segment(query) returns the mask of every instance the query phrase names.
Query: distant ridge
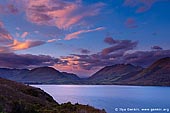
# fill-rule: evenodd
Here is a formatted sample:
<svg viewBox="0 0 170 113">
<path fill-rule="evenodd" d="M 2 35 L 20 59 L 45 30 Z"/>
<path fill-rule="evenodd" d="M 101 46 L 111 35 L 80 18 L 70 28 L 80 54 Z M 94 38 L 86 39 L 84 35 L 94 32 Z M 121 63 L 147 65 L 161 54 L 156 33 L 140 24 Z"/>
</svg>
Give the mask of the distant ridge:
<svg viewBox="0 0 170 113">
<path fill-rule="evenodd" d="M 0 68 L 0 77 L 16 81 L 25 83 L 36 84 L 58 84 L 67 83 L 71 83 L 75 81 L 80 79 L 77 75 L 64 72 L 60 72 L 57 70 L 51 67 L 37 67 L 39 68 L 35 68 L 31 70 L 21 69 L 14 69 Z"/>
<path fill-rule="evenodd" d="M 167 58 L 163 58 L 158 60 L 151 65 L 147 68 L 142 71 L 143 72 L 138 73 L 135 77 L 130 79 L 131 82 L 132 80 L 132 84 L 147 85 L 155 85 L 162 86 L 160 85 L 166 86 L 170 86 L 170 57 L 165 57 Z"/>
<path fill-rule="evenodd" d="M 88 79 L 93 80 L 101 80 L 99 79 L 106 80 L 114 80 L 114 81 L 118 79 L 119 79 L 119 78 L 131 73 L 140 71 L 144 68 L 137 66 L 136 66 L 129 64 L 118 64 L 111 66 L 107 66 L 103 68 L 97 72 Z"/>
<path fill-rule="evenodd" d="M 131 65 L 127 65 L 121 64 L 123 65 L 117 65 L 109 66 L 105 67 L 97 72 L 89 78 L 92 81 L 96 84 L 114 84 L 131 85 L 141 85 L 166 86 L 170 86 L 170 57 L 166 57 L 158 60 L 145 69 Z"/>
<path fill-rule="evenodd" d="M 139 66 L 135 66 L 131 64 L 118 64 L 110 66 L 107 66 L 98 71 L 90 77 L 85 79 L 82 79 L 73 73 L 61 72 L 51 67 L 39 67 L 31 70 L 23 69 L 16 69 L 0 68 L 0 77 L 20 82 L 30 84 L 81 84 L 93 84 L 97 84 L 104 85 L 102 84 L 115 85 L 117 84 L 122 85 L 141 85 L 166 86 L 170 86 L 170 57 L 165 57 L 167 58 L 163 58 L 156 61 L 147 68 L 143 68 Z"/>
</svg>

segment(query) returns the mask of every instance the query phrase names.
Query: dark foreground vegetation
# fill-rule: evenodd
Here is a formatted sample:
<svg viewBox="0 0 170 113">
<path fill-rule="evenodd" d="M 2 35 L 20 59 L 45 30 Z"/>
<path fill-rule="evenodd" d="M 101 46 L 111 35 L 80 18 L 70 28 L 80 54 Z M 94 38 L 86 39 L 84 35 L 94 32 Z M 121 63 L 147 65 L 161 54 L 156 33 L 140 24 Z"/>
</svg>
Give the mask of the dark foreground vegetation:
<svg viewBox="0 0 170 113">
<path fill-rule="evenodd" d="M 36 88 L 19 83 L 4 79 L 0 78 L 0 113 L 107 113 L 103 110 L 96 109 L 90 106 L 86 105 L 74 104 L 76 105 L 71 104 L 70 102 L 62 104 L 59 104 L 55 101 L 53 99 L 50 95 L 38 88 Z"/>
</svg>

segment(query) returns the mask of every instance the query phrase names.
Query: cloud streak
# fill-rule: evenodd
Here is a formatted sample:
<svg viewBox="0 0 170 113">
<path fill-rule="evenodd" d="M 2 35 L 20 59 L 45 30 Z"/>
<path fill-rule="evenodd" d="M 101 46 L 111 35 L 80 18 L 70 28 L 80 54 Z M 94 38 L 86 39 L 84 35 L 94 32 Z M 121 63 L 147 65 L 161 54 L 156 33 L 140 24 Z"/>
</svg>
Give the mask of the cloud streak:
<svg viewBox="0 0 170 113">
<path fill-rule="evenodd" d="M 3 25 L 3 22 L 1 22 L 0 29 L 0 43 L 2 44 L 6 44 L 10 43 L 13 39 L 12 35 L 10 35 L 10 34 L 5 28 Z"/>
<path fill-rule="evenodd" d="M 26 36 L 30 33 L 26 32 L 22 32 L 24 33 L 21 35 L 21 38 L 26 38 Z"/>
<path fill-rule="evenodd" d="M 125 51 L 132 50 L 137 46 L 138 42 L 134 41 L 134 42 L 130 40 L 115 40 L 110 37 L 111 38 L 105 38 L 104 41 L 105 42 L 113 46 L 106 48 L 101 51 L 102 55 L 106 55 L 116 52 L 124 53 Z"/>
<path fill-rule="evenodd" d="M 98 27 L 98 28 L 87 30 L 81 30 L 65 35 L 67 36 L 63 39 L 68 40 L 69 40 L 77 38 L 80 38 L 78 36 L 84 33 L 87 33 L 96 31 L 100 31 L 106 29 L 103 27 Z"/>
<path fill-rule="evenodd" d="M 12 45 L 8 46 L 12 49 L 11 50 L 17 51 L 15 50 L 22 50 L 34 47 L 39 46 L 43 44 L 45 44 L 45 42 L 43 41 L 35 41 L 27 40 L 23 42 L 22 42 L 15 40 L 14 40 Z"/>
</svg>

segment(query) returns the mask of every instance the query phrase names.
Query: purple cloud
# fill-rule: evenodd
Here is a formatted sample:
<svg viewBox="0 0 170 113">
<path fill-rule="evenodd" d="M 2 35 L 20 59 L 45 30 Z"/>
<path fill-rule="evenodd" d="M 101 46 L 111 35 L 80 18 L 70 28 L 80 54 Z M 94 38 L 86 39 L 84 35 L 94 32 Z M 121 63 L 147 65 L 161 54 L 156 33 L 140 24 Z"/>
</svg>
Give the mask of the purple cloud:
<svg viewBox="0 0 170 113">
<path fill-rule="evenodd" d="M 161 58 L 168 57 L 170 57 L 170 50 L 163 50 L 161 51 L 135 51 L 137 52 L 127 54 L 123 56 L 124 59 L 126 63 L 130 63 L 135 65 L 146 66 L 150 65 L 152 63 L 157 60 Z"/>
<path fill-rule="evenodd" d="M 68 63 L 63 64 L 60 64 L 60 66 L 71 66 L 71 65 L 78 68 L 78 69 L 89 70 L 95 70 L 100 68 L 106 66 L 117 64 L 131 64 L 135 65 L 144 66 L 144 67 L 149 65 L 155 61 L 161 58 L 168 57 L 170 56 L 170 50 L 152 51 L 136 51 L 132 50 L 137 46 L 138 43 L 136 41 L 126 40 L 115 40 L 110 37 L 111 38 L 107 38 L 103 41 L 109 44 L 112 44 L 111 47 L 103 49 L 103 50 L 95 54 L 83 55 L 75 54 L 71 54 L 70 56 L 62 57 L 60 60 Z M 155 49 L 157 48 L 158 50 L 158 47 L 154 47 Z M 111 42 L 113 41 L 114 43 Z"/>
<path fill-rule="evenodd" d="M 133 42 L 130 40 L 115 40 L 111 38 L 105 38 L 104 42 L 106 42 L 110 44 L 111 44 L 111 43 L 115 45 L 112 46 L 104 49 L 100 52 L 104 55 L 107 55 L 114 52 L 123 52 L 134 49 L 137 45 L 137 42 Z"/>
<path fill-rule="evenodd" d="M 85 49 L 81 48 L 80 51 L 82 54 L 89 54 L 90 52 L 90 50 Z"/>
<path fill-rule="evenodd" d="M 2 4 L 4 5 L 0 4 L 0 14 L 15 14 L 19 13 L 19 10 L 15 3 L 11 4 L 13 3 L 9 3 L 5 4 Z"/>
<path fill-rule="evenodd" d="M 1 66 L 0 64 L 1 67 L 16 68 L 30 68 L 42 66 L 51 66 L 57 63 L 59 63 L 60 60 L 56 58 L 50 57 L 52 56 L 44 55 L 38 55 L 24 54 L 20 54 L 20 55 L 13 53 L 0 53 L 0 62 Z"/>
<path fill-rule="evenodd" d="M 104 42 L 110 45 L 115 44 L 120 42 L 117 40 L 115 40 L 111 37 L 106 37 L 104 40 Z"/>
<path fill-rule="evenodd" d="M 147 11 L 157 2 L 165 2 L 170 0 L 124 0 L 124 6 L 133 7 L 137 8 L 135 12 L 138 13 L 142 13 Z"/>
<path fill-rule="evenodd" d="M 114 39 L 110 37 L 111 38 L 106 37 L 108 38 L 105 38 L 104 42 L 109 43 L 107 44 L 112 44 L 111 47 L 106 48 L 99 52 L 95 54 L 86 55 L 72 54 L 70 55 L 72 56 L 62 57 L 61 60 L 63 61 L 67 61 L 69 65 L 71 64 L 73 65 L 74 63 L 74 67 L 80 68 L 86 70 L 90 70 L 100 68 L 104 66 L 112 65 L 115 64 L 119 63 L 123 63 L 123 59 L 122 58 L 125 53 L 130 50 L 132 50 L 137 46 L 137 42 L 129 40 L 114 40 Z M 67 66 L 67 64 L 62 65 L 65 66 Z"/>
<path fill-rule="evenodd" d="M 125 0 L 124 3 L 125 6 L 133 7 L 137 7 L 136 12 L 137 13 L 141 13 L 146 11 L 150 9 L 155 2 L 162 1 L 160 0 Z"/>
<path fill-rule="evenodd" d="M 163 50 L 163 48 L 159 46 L 152 46 L 151 49 L 156 50 Z"/>
<path fill-rule="evenodd" d="M 133 18 L 128 18 L 125 22 L 125 26 L 128 28 L 137 28 L 139 26 L 136 24 L 136 20 Z"/>
<path fill-rule="evenodd" d="M 18 9 L 15 5 L 14 7 L 14 4 L 9 4 L 7 5 L 8 11 L 9 13 L 16 14 L 20 11 Z"/>
<path fill-rule="evenodd" d="M 64 56 L 59 58 L 55 58 L 47 55 L 41 55 L 21 54 L 20 55 L 13 53 L 0 53 L 0 61 L 1 67 L 18 68 L 32 68 L 42 66 L 52 66 L 58 69 L 62 69 L 66 71 L 71 71 L 73 70 L 79 72 L 86 72 L 88 71 L 92 73 L 98 69 L 103 68 L 101 67 L 117 64 L 132 64 L 141 66 L 145 66 L 144 67 L 149 65 L 155 61 L 161 58 L 168 57 L 170 56 L 170 50 L 165 50 L 157 51 L 153 50 L 149 51 L 134 51 L 133 49 L 137 46 L 137 42 L 136 41 L 126 40 L 116 40 L 116 44 L 111 45 L 111 51 L 110 51 L 106 54 L 102 54 L 103 51 L 109 48 L 106 48 L 94 54 L 86 54 L 82 55 L 78 54 L 72 54 L 68 56 Z M 152 46 L 156 49 L 160 49 L 159 46 Z M 89 52 L 85 49 L 85 53 Z"/>
<path fill-rule="evenodd" d="M 6 44 L 11 43 L 13 39 L 12 35 L 10 35 L 10 33 L 4 28 L 3 23 L 4 22 L 1 22 L 0 29 L 0 43 L 2 44 Z"/>
</svg>

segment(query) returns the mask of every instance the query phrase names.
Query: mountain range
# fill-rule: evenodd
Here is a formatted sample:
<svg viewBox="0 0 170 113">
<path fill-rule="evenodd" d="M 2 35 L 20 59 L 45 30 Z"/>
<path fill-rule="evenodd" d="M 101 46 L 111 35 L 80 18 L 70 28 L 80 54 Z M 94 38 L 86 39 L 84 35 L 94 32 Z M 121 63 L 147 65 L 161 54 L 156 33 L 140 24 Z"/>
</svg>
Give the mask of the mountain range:
<svg viewBox="0 0 170 113">
<path fill-rule="evenodd" d="M 146 68 L 141 67 L 130 64 L 118 64 L 110 66 L 107 66 L 98 71 L 94 74 L 88 78 L 84 79 L 80 78 L 76 75 L 71 73 L 63 72 L 61 72 L 51 67 L 41 67 L 30 70 L 26 69 L 16 69 L 0 68 L 0 77 L 28 84 L 86 84 L 113 85 L 118 85 L 116 84 L 123 85 L 139 85 L 166 86 L 170 86 L 170 57 L 165 57 L 167 58 L 163 58 L 156 61 L 148 67 Z"/>
<path fill-rule="evenodd" d="M 63 72 L 59 72 L 59 71 L 53 68 L 49 67 L 37 67 L 39 68 L 35 68 L 31 70 L 25 69 L 12 69 L 4 68 L 0 68 L 0 77 L 11 80 L 15 81 L 20 82 L 31 84 L 52 84 L 50 83 L 57 84 L 66 84 L 70 83 L 75 82 L 80 79 L 77 75 L 70 73 Z"/>
</svg>

